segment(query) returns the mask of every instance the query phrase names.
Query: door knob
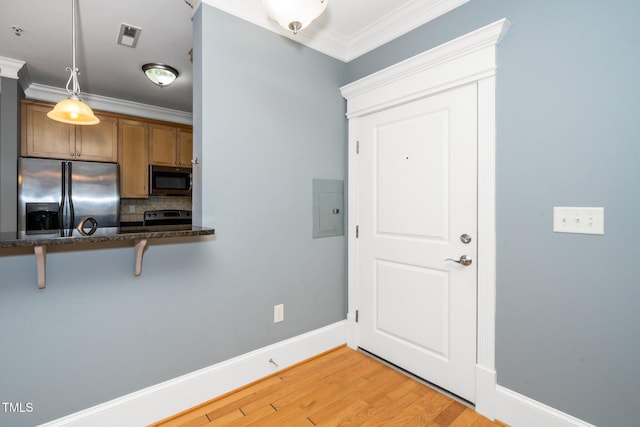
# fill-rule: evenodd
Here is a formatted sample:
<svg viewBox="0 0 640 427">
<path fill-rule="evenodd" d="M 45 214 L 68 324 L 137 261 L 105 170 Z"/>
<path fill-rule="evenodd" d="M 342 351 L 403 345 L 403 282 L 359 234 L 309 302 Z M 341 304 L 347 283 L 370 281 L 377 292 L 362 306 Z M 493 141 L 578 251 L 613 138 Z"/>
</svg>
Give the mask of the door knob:
<svg viewBox="0 0 640 427">
<path fill-rule="evenodd" d="M 449 258 L 445 259 L 445 261 L 452 261 L 460 264 L 464 266 L 468 266 L 472 264 L 472 260 L 468 258 L 467 257 L 466 255 L 462 255 L 459 260 L 457 260 Z"/>
</svg>

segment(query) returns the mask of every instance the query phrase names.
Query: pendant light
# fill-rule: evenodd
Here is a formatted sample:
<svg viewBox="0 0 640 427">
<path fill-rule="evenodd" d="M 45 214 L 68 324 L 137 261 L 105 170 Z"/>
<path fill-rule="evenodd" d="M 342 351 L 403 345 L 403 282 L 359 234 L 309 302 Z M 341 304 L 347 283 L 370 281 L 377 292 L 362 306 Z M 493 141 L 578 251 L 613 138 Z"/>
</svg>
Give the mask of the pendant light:
<svg viewBox="0 0 640 427">
<path fill-rule="evenodd" d="M 80 89 L 78 78 L 79 71 L 76 65 L 76 21 L 75 17 L 76 13 L 76 0 L 72 0 L 72 67 L 65 69 L 71 73 L 66 85 L 66 89 L 69 94 L 69 98 L 61 101 L 56 104 L 52 110 L 47 113 L 48 117 L 54 120 L 66 123 L 80 125 L 89 125 L 98 124 L 100 121 L 94 114 L 90 107 L 79 99 Z"/>
<path fill-rule="evenodd" d="M 292 31 L 295 35 L 299 31 L 303 29 L 324 12 L 329 0 L 263 0 L 263 4 L 266 9 L 269 16 L 280 24 L 284 29 Z"/>
</svg>

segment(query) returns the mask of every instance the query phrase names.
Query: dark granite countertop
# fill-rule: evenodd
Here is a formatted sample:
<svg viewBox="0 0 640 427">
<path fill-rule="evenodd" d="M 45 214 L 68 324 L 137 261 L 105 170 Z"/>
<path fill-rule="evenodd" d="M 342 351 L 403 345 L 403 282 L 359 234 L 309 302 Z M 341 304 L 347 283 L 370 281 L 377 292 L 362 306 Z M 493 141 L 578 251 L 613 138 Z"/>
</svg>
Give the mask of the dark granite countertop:
<svg viewBox="0 0 640 427">
<path fill-rule="evenodd" d="M 134 240 L 158 239 L 165 238 L 200 236 L 211 235 L 215 234 L 215 229 L 193 225 L 164 225 L 166 226 L 111 227 L 98 228 L 94 234 L 89 236 L 83 236 L 75 229 L 71 231 L 71 236 L 61 236 L 59 232 L 44 234 L 28 234 L 24 232 L 4 232 L 0 233 L 0 248 L 59 245 L 66 244 Z"/>
</svg>

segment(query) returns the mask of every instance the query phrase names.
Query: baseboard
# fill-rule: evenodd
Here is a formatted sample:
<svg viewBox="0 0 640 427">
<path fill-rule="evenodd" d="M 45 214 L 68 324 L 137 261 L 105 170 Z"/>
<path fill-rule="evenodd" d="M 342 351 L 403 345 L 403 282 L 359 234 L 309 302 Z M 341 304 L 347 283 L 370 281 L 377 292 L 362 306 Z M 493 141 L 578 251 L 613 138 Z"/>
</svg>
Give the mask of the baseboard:
<svg viewBox="0 0 640 427">
<path fill-rule="evenodd" d="M 595 427 L 595 426 L 572 416 L 503 387 L 497 385 L 495 396 L 495 418 L 514 427 Z"/>
<path fill-rule="evenodd" d="M 495 404 L 496 382 L 496 371 L 476 364 L 476 382 L 475 411 L 489 419 L 495 419 Z"/>
<path fill-rule="evenodd" d="M 354 314 L 348 313 L 346 322 L 347 336 L 347 346 L 353 349 L 357 349 L 357 337 L 356 318 Z"/>
<path fill-rule="evenodd" d="M 109 427 L 119 425 L 146 425 L 165 418 L 264 377 L 331 349 L 346 343 L 348 321 L 344 320 L 304 334 L 254 351 L 113 400 L 50 422 L 42 425 L 46 427 Z M 270 359 L 274 360 L 278 366 L 271 363 Z"/>
</svg>

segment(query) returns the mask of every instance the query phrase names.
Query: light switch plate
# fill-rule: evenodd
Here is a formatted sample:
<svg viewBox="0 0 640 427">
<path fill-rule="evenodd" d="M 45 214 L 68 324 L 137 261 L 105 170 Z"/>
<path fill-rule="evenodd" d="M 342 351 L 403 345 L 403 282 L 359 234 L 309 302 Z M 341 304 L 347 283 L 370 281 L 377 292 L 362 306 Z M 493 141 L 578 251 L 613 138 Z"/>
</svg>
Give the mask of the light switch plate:
<svg viewBox="0 0 640 427">
<path fill-rule="evenodd" d="M 591 234 L 600 235 L 604 235 L 604 207 L 554 207 L 553 232 L 566 233 Z"/>
</svg>

